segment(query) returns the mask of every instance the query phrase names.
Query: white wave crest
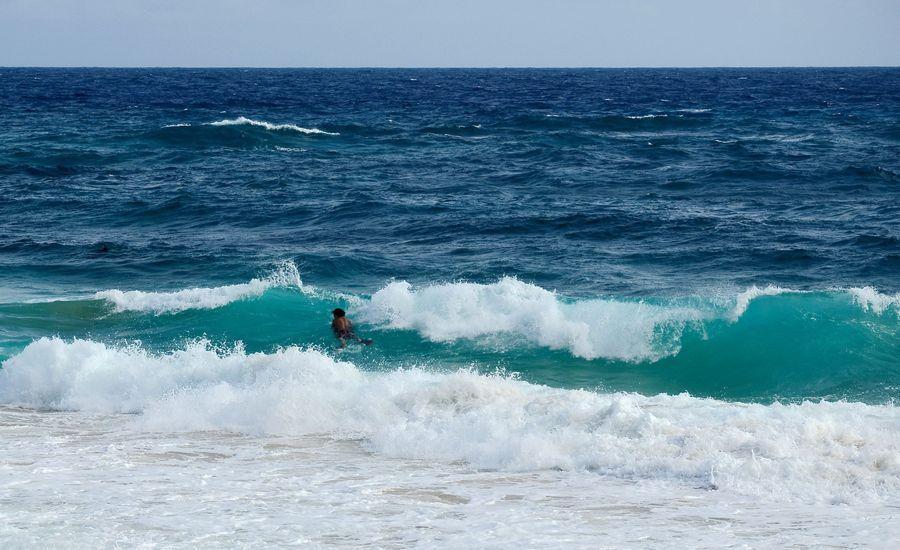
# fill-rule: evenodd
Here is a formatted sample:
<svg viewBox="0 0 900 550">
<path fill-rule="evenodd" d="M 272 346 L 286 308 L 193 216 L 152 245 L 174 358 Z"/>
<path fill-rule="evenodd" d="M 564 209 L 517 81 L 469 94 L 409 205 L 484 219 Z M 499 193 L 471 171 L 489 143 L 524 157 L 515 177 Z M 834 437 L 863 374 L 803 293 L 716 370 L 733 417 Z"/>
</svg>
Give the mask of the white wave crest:
<svg viewBox="0 0 900 550">
<path fill-rule="evenodd" d="M 776 286 L 770 285 L 761 288 L 754 285 L 738 294 L 735 300 L 735 304 L 730 312 L 729 317 L 732 322 L 737 321 L 746 311 L 752 301 L 758 297 L 767 296 L 774 296 L 786 293 L 796 293 L 797 291 Z"/>
<path fill-rule="evenodd" d="M 369 373 L 316 351 L 292 347 L 270 354 L 247 354 L 240 348 L 220 354 L 201 343 L 160 356 L 135 348 L 113 348 L 93 341 L 42 338 L 3 364 L 0 374 L 0 403 L 31 407 L 110 413 L 140 413 L 135 428 L 161 432 L 223 430 L 249 434 L 326 434 L 339 439 L 361 439 L 371 451 L 392 457 L 465 462 L 477 468 L 523 471 L 557 468 L 590 472 L 636 480 L 646 479 L 697 485 L 773 499 L 834 502 L 895 501 L 900 495 L 900 408 L 853 403 L 745 404 L 693 398 L 687 395 L 646 397 L 634 394 L 608 394 L 545 387 L 498 375 L 484 375 L 469 371 L 438 373 L 414 369 Z"/>
<path fill-rule="evenodd" d="M 255 120 L 243 116 L 233 119 L 226 119 L 208 123 L 205 125 L 214 126 L 248 125 L 265 128 L 267 130 L 284 130 L 297 132 L 305 134 L 319 134 L 323 135 L 336 136 L 341 135 L 338 133 L 325 131 L 315 128 L 308 128 L 302 127 L 292 124 L 274 124 L 264 121 Z"/>
<path fill-rule="evenodd" d="M 443 342 L 500 334 L 512 335 L 541 346 L 568 351 L 579 357 L 590 359 L 602 357 L 630 361 L 654 360 L 679 352 L 681 331 L 687 323 L 703 320 L 705 314 L 693 308 L 655 306 L 649 303 L 606 300 L 589 300 L 569 303 L 558 299 L 555 293 L 507 276 L 494 284 L 453 283 L 414 289 L 408 282 L 395 282 L 376 292 L 362 310 L 363 318 L 368 322 L 385 325 L 391 328 L 415 330 L 432 341 Z"/>
<path fill-rule="evenodd" d="M 158 314 L 182 312 L 191 309 L 212 309 L 224 306 L 235 301 L 260 296 L 268 289 L 276 287 L 289 287 L 304 288 L 297 269 L 293 263 L 287 262 L 265 278 L 255 278 L 246 283 L 207 288 L 192 288 L 171 292 L 122 291 L 114 289 L 97 292 L 93 298 L 105 300 L 114 305 L 117 312 L 127 311 L 150 312 Z"/>
<path fill-rule="evenodd" d="M 624 118 L 635 120 L 640 120 L 658 118 L 666 118 L 669 116 L 665 114 L 648 114 L 644 115 L 628 115 Z"/>
<path fill-rule="evenodd" d="M 534 285 L 508 277 L 491 284 L 453 283 L 416 288 L 404 281 L 390 283 L 373 295 L 370 301 L 361 305 L 363 320 L 390 328 L 415 330 L 428 339 L 439 343 L 497 335 L 511 335 L 540 346 L 568 351 L 575 356 L 587 359 L 602 358 L 629 361 L 654 361 L 679 353 L 684 329 L 690 326 L 700 329 L 702 323 L 713 320 L 737 322 L 754 300 L 760 297 L 801 292 L 772 285 L 764 287 L 753 286 L 726 300 L 675 300 L 663 305 L 648 302 L 599 299 L 575 301 L 561 300 L 555 293 Z"/>
<path fill-rule="evenodd" d="M 848 288 L 847 290 L 855 302 L 866 311 L 871 311 L 879 315 L 891 310 L 900 312 L 900 293 L 892 295 L 880 293 L 872 286 Z"/>
</svg>

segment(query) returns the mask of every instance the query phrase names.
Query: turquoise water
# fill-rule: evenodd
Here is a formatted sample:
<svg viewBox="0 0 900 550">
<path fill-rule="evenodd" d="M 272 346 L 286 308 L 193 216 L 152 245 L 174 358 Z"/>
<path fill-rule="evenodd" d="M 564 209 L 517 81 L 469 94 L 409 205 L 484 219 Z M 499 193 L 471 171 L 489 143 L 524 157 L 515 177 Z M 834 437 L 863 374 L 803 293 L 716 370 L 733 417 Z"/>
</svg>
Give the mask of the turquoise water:
<svg viewBox="0 0 900 550">
<path fill-rule="evenodd" d="M 558 387 L 691 395 L 763 403 L 817 399 L 891 403 L 900 396 L 900 194 L 899 72 L 895 69 L 767 70 L 103 70 L 1 69 L 0 76 L 0 356 L 6 362 L 43 337 L 92 341 L 164 355 L 201 341 L 225 354 L 236 348 L 269 354 L 288 346 L 314 347 L 375 372 L 422 366 L 440 372 L 471 369 Z M 361 334 L 375 339 L 375 346 L 338 352 L 328 327 L 330 309 L 339 305 L 348 309 Z"/>
<path fill-rule="evenodd" d="M 421 296 L 431 290 L 462 294 L 453 284 L 413 291 L 421 317 L 408 318 L 401 312 L 385 313 L 385 304 L 369 296 L 336 296 L 330 292 L 292 287 L 271 287 L 258 296 L 244 296 L 219 307 L 178 310 L 183 304 L 160 304 L 157 310 L 135 300 L 119 309 L 106 298 L 0 305 L 0 324 L 17 330 L 4 332 L 6 358 L 32 341 L 46 336 L 89 339 L 124 346 L 136 344 L 160 354 L 201 340 L 226 353 L 238 343 L 248 352 L 268 353 L 293 345 L 313 346 L 370 370 L 422 367 L 438 370 L 469 368 L 484 372 L 515 372 L 528 381 L 560 387 L 648 393 L 688 393 L 698 396 L 757 401 L 813 399 L 847 399 L 878 403 L 889 402 L 898 396 L 900 333 L 896 296 L 886 306 L 868 302 L 848 291 L 794 293 L 756 296 L 740 314 L 732 300 L 714 301 L 700 297 L 673 299 L 602 299 L 586 302 L 553 295 L 550 304 L 502 290 L 497 283 L 478 287 L 483 292 L 506 292 L 507 309 L 501 310 L 486 298 L 479 307 L 494 307 L 494 317 L 464 334 L 449 326 L 459 321 L 446 303 L 430 304 Z M 372 347 L 353 346 L 339 353 L 329 330 L 330 307 L 342 306 L 356 313 L 358 333 L 377 340 Z M 593 324 L 598 337 L 579 347 L 577 328 L 541 339 L 537 318 L 556 315 L 560 311 Z M 516 318 L 516 328 L 507 328 L 497 317 Z"/>
</svg>

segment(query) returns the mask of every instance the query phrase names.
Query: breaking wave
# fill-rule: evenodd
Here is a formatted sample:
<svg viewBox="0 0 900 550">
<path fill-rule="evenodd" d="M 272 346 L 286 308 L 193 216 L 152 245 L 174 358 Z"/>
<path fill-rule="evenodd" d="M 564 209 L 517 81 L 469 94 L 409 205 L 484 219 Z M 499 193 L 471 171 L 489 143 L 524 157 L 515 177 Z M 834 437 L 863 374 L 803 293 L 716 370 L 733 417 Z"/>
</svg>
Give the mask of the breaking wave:
<svg viewBox="0 0 900 550">
<path fill-rule="evenodd" d="M 206 124 L 212 126 L 225 126 L 248 125 L 262 128 L 273 131 L 291 131 L 306 134 L 319 134 L 333 136 L 341 135 L 339 133 L 323 131 L 317 128 L 307 128 L 291 124 L 275 124 L 264 121 L 255 120 L 243 116 L 233 119 L 224 119 Z"/>
<path fill-rule="evenodd" d="M 451 283 L 414 288 L 409 282 L 392 282 L 374 294 L 361 308 L 364 319 L 374 324 L 396 329 L 414 330 L 431 341 L 446 342 L 502 334 L 511 335 L 540 346 L 568 351 L 574 356 L 586 359 L 602 358 L 629 361 L 655 361 L 680 352 L 683 332 L 688 328 L 703 333 L 711 322 L 736 323 L 755 299 L 786 294 L 804 295 L 809 293 L 774 286 L 760 287 L 753 286 L 731 298 L 707 298 L 699 297 L 662 300 L 639 300 L 605 299 L 569 300 L 541 287 L 507 277 L 491 284 Z M 892 310 L 896 312 L 900 303 L 897 297 L 881 294 L 871 287 L 846 290 L 863 309 L 880 315 Z M 849 319 L 855 312 L 847 310 Z"/>
<path fill-rule="evenodd" d="M 408 282 L 393 282 L 374 294 L 362 308 L 364 318 L 373 324 L 383 324 L 391 328 L 415 330 L 429 340 L 443 342 L 475 338 L 497 334 L 509 334 L 552 349 L 568 350 L 575 356 L 590 359 L 601 357 L 633 361 L 637 360 L 654 359 L 677 352 L 681 332 L 687 324 L 700 322 L 707 317 L 706 313 L 690 307 L 668 307 L 637 301 L 595 300 L 565 301 L 552 292 L 537 286 L 508 277 L 491 284 L 455 283 L 427 286 L 416 290 Z M 668 338 L 659 333 L 667 330 Z"/>
<path fill-rule="evenodd" d="M 175 313 L 193 309 L 212 309 L 221 307 L 238 300 L 261 296 L 268 290 L 275 287 L 289 287 L 304 288 L 295 264 L 287 262 L 265 278 L 255 278 L 246 283 L 207 288 L 202 287 L 185 289 L 172 292 L 148 292 L 136 290 L 126 291 L 114 289 L 97 292 L 94 296 L 95 299 L 104 300 L 112 304 L 118 312 L 132 311 L 141 312 L 151 312 L 156 314 Z"/>
<path fill-rule="evenodd" d="M 465 462 L 476 468 L 523 471 L 559 468 L 637 480 L 648 479 L 712 488 L 771 499 L 839 503 L 896 499 L 900 491 L 900 414 L 895 406 L 839 402 L 807 402 L 795 404 L 743 404 L 679 395 L 647 396 L 560 389 L 531 384 L 502 374 L 483 374 L 469 370 L 439 373 L 414 368 L 370 373 L 315 350 L 290 347 L 271 353 L 246 353 L 243 349 L 217 350 L 202 341 L 166 354 L 152 354 L 139 347 L 111 347 L 94 341 L 41 338 L 7 361 L 0 372 L 0 403 L 34 408 L 109 413 L 139 413 L 135 427 L 153 432 L 223 430 L 249 434 L 326 434 L 334 438 L 360 440 L 371 451 L 393 457 Z"/>
</svg>

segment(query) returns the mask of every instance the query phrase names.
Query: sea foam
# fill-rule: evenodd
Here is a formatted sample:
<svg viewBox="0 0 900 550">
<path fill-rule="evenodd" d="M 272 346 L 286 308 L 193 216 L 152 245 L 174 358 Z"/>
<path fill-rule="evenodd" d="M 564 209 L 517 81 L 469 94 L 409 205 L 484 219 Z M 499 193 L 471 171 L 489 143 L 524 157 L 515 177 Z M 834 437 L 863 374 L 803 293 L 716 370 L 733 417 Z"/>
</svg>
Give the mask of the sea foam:
<svg viewBox="0 0 900 550">
<path fill-rule="evenodd" d="M 361 440 L 369 450 L 390 457 L 466 462 L 475 468 L 528 471 L 558 468 L 634 480 L 655 480 L 761 496 L 766 499 L 817 502 L 896 501 L 900 495 L 900 413 L 896 407 L 837 402 L 762 405 L 725 402 L 688 396 L 613 394 L 549 388 L 498 374 L 488 375 L 470 371 L 437 372 L 413 369 L 369 373 L 315 350 L 292 347 L 269 353 L 246 354 L 241 348 L 220 352 L 201 342 L 160 356 L 136 347 L 114 348 L 94 341 L 41 338 L 4 363 L 0 375 L 0 404 L 103 413 L 138 413 L 135 428 L 162 432 L 223 430 L 253 435 L 325 434 L 336 439 Z"/>
</svg>

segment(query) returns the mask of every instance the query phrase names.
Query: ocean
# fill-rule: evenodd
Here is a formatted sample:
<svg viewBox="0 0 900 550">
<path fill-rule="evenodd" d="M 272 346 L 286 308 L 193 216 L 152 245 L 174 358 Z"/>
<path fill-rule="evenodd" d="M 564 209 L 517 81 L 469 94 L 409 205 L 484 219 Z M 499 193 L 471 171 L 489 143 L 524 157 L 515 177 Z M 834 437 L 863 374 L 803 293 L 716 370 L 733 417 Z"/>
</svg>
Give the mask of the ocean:
<svg viewBox="0 0 900 550">
<path fill-rule="evenodd" d="M 297 546 L 331 548 L 447 548 L 896 547 L 900 531 L 900 69 L 0 69 L 0 546 L 133 547 Z M 345 308 L 358 334 L 375 342 L 339 349 L 328 325 L 335 307 Z"/>
</svg>

